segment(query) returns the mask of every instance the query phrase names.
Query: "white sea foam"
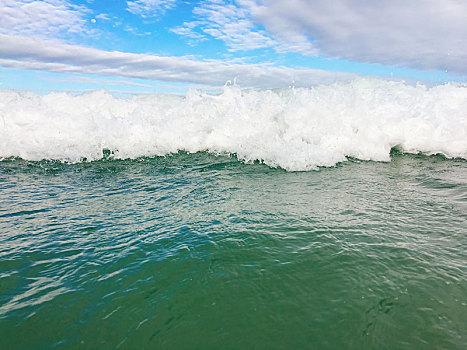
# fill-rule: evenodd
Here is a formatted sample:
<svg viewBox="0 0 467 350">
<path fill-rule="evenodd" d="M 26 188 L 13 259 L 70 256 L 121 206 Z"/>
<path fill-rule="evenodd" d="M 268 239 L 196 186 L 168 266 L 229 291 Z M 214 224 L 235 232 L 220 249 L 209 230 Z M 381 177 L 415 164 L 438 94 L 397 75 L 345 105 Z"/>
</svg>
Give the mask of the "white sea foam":
<svg viewBox="0 0 467 350">
<path fill-rule="evenodd" d="M 43 95 L 5 91 L 0 91 L 0 158 L 19 157 L 28 160 L 54 159 L 71 162 L 101 159 L 104 149 L 113 150 L 115 158 L 134 158 L 142 156 L 166 155 L 181 150 L 190 152 L 205 151 L 224 154 L 236 154 L 239 159 L 246 161 L 259 160 L 271 166 L 278 166 L 288 170 L 307 170 L 322 166 L 331 166 L 352 157 L 364 160 L 388 161 L 391 148 L 397 146 L 405 152 L 440 153 L 448 157 L 467 158 L 467 85 L 449 84 L 428 88 L 422 85 L 412 86 L 399 82 L 360 78 L 352 81 L 305 89 L 263 90 L 259 91 L 243 90 L 236 87 L 226 87 L 221 94 L 213 96 L 191 89 L 184 97 L 162 94 L 139 96 L 128 99 L 115 97 L 103 90 L 77 96 L 61 93 Z"/>
</svg>

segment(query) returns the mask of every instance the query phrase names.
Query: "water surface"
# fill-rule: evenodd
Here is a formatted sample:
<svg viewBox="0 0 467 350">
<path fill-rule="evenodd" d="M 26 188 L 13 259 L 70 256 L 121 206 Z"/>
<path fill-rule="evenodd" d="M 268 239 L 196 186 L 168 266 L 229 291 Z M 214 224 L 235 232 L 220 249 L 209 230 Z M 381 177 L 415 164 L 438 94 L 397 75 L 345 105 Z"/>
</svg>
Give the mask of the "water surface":
<svg viewBox="0 0 467 350">
<path fill-rule="evenodd" d="M 462 349 L 467 347 L 466 229 L 467 225 L 467 161 L 436 156 L 405 155 L 394 152 L 389 163 L 352 160 L 312 172 L 289 172 L 257 163 L 245 164 L 231 157 L 200 153 L 128 160 L 103 160 L 70 164 L 51 161 L 30 162 L 19 159 L 4 159 L 0 164 L 0 330 L 3 349 L 77 348 L 102 349 L 199 349 L 216 348 L 245 349 L 325 348 L 334 349 Z"/>
</svg>

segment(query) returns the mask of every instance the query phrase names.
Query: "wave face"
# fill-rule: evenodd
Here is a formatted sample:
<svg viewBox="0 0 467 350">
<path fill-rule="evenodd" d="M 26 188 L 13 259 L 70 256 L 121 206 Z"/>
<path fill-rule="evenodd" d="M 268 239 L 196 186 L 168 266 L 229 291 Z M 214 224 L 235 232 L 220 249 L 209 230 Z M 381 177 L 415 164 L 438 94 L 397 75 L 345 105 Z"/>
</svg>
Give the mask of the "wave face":
<svg viewBox="0 0 467 350">
<path fill-rule="evenodd" d="M 360 78 L 355 80 L 307 89 L 290 89 L 251 91 L 227 86 L 220 95 L 211 95 L 190 89 L 184 97 L 164 94 L 137 96 L 130 99 L 118 98 L 103 90 L 76 96 L 63 93 L 51 93 L 46 95 L 0 91 L 0 158 L 17 157 L 33 161 L 47 159 L 74 162 L 103 159 L 106 150 L 111 150 L 114 158 L 135 158 L 143 156 L 161 156 L 180 151 L 194 152 L 203 151 L 224 154 L 235 154 L 241 160 L 248 162 L 258 160 L 272 167 L 281 167 L 287 170 L 309 170 L 321 166 L 332 166 L 351 157 L 364 160 L 389 161 L 392 146 L 411 153 L 439 154 L 467 159 L 467 87 L 457 84 L 449 84 L 428 88 L 422 85 L 412 86 L 399 82 Z"/>
</svg>

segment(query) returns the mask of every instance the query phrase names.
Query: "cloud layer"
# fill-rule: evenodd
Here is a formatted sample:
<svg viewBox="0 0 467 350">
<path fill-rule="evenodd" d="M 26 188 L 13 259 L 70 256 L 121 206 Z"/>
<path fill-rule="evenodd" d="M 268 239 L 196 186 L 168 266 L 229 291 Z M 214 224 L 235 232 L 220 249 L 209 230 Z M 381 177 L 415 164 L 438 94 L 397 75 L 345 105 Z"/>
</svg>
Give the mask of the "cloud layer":
<svg viewBox="0 0 467 350">
<path fill-rule="evenodd" d="M 467 74 L 467 4 L 465 0 L 382 0 L 378 1 L 368 0 L 316 0 L 312 1 L 302 0 L 291 0 L 286 2 L 281 0 L 238 0 L 239 4 L 250 11 L 253 19 L 264 26 L 274 37 L 291 42 L 296 38 L 304 35 L 309 37 L 314 47 L 324 56 L 347 59 L 353 61 L 375 63 L 431 70 L 447 70 L 454 73 Z"/>
<path fill-rule="evenodd" d="M 236 79 L 242 87 L 267 88 L 284 87 L 291 85 L 300 86 L 310 86 L 318 84 L 325 84 L 340 80 L 354 79 L 355 74 L 326 71 L 314 69 L 296 69 L 284 67 L 276 67 L 265 64 L 233 64 L 226 62 L 214 60 L 199 61 L 178 57 L 167 57 L 145 54 L 137 54 L 102 50 L 91 48 L 23 37 L 0 35 L 0 66 L 16 69 L 32 69 L 66 73 L 103 75 L 158 80 L 162 81 L 201 84 L 212 86 L 223 86 L 227 81 Z M 21 41 L 21 45 L 16 44 Z"/>
<path fill-rule="evenodd" d="M 171 30 L 176 33 L 194 39 L 199 39 L 208 36 L 223 41 L 230 51 L 264 48 L 272 48 L 281 53 L 293 52 L 308 56 L 321 56 L 333 59 L 345 59 L 356 62 L 373 63 L 426 70 L 441 70 L 462 75 L 467 75 L 467 4 L 466 0 L 333 0 L 287 0 L 205 0 L 195 7 L 193 12 L 197 20 Z"/>
<path fill-rule="evenodd" d="M 208 40 L 208 37 L 223 41 L 229 51 L 244 51 L 271 48 L 280 53 L 291 52 L 300 53 L 304 55 L 312 55 L 317 53 L 304 35 L 296 34 L 291 38 L 285 38 L 275 35 L 275 37 L 266 31 L 259 23 L 254 21 L 251 15 L 251 10 L 255 8 L 255 3 L 238 1 L 238 3 L 221 0 L 208 0 L 202 2 L 192 10 L 196 20 L 189 22 L 184 22 L 183 25 L 171 29 L 172 32 L 188 38 L 191 45 L 195 45 L 197 41 L 201 41 Z"/>
<path fill-rule="evenodd" d="M 176 0 L 132 0 L 127 2 L 127 10 L 135 15 L 139 15 L 144 18 L 156 18 L 162 15 L 169 9 L 175 7 Z"/>
<path fill-rule="evenodd" d="M 440 70 L 459 75 L 462 80 L 467 74 L 467 4 L 465 0 L 333 0 L 201 0 L 192 5 L 171 0 L 129 0 L 119 3 L 125 17 L 98 13 L 110 8 L 106 5 L 94 6 L 91 0 L 78 6 L 67 0 L 0 0 L 0 65 L 7 68 L 34 69 L 58 72 L 83 73 L 213 85 L 220 85 L 235 78 L 244 87 L 280 87 L 289 85 L 306 86 L 347 78 L 355 75 L 310 69 L 299 69 L 262 64 L 238 64 L 245 52 L 252 61 L 263 59 L 290 64 L 289 57 L 300 58 L 295 62 L 304 62 L 304 56 L 317 56 L 320 63 L 337 58 L 355 62 L 374 63 L 397 67 L 407 67 L 422 70 Z M 160 31 L 170 31 L 188 39 L 189 44 L 195 46 L 202 41 L 205 48 L 210 46 L 209 40 L 222 40 L 233 61 L 197 60 L 185 58 L 109 51 L 66 44 L 72 42 L 89 42 L 89 38 L 98 37 L 124 23 L 126 19 L 141 23 L 146 35 Z M 153 35 L 150 49 L 156 49 L 160 52 L 170 52 L 170 45 L 189 50 L 184 44 L 159 41 L 164 35 Z M 136 36 L 141 34 L 127 23 L 123 30 L 135 36 L 135 43 L 128 46 L 142 52 L 148 50 L 147 39 L 144 48 L 138 46 Z M 182 5 L 193 7 L 192 18 L 178 18 L 176 11 L 168 11 Z M 158 26 L 156 20 L 163 15 L 170 17 L 167 23 L 173 23 L 174 27 Z M 99 28 L 99 21 L 106 22 L 117 21 Z M 215 58 L 220 53 L 217 45 Z"/>
<path fill-rule="evenodd" d="M 90 31 L 86 24 L 86 17 L 90 12 L 88 8 L 74 5 L 65 0 L 44 0 L 40 1 L 32 0 L 0 0 L 0 34 L 30 35 L 42 37 L 55 37 L 63 35 L 70 35 L 89 33 Z"/>
</svg>

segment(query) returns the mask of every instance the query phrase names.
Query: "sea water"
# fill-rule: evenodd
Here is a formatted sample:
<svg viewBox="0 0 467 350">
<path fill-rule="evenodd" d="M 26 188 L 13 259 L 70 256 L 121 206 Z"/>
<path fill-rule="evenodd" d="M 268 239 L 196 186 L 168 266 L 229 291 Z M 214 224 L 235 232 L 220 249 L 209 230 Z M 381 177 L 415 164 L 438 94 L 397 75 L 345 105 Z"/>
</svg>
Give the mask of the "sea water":
<svg viewBox="0 0 467 350">
<path fill-rule="evenodd" d="M 177 349 L 255 348 L 260 349 L 308 348 L 353 349 L 464 349 L 467 345 L 467 160 L 467 87 L 451 84 L 433 87 L 365 79 L 313 88 L 253 91 L 232 87 L 215 96 L 192 90 L 182 97 L 160 94 L 121 99 L 103 91 L 79 95 L 0 92 L 0 348 Z"/>
</svg>

